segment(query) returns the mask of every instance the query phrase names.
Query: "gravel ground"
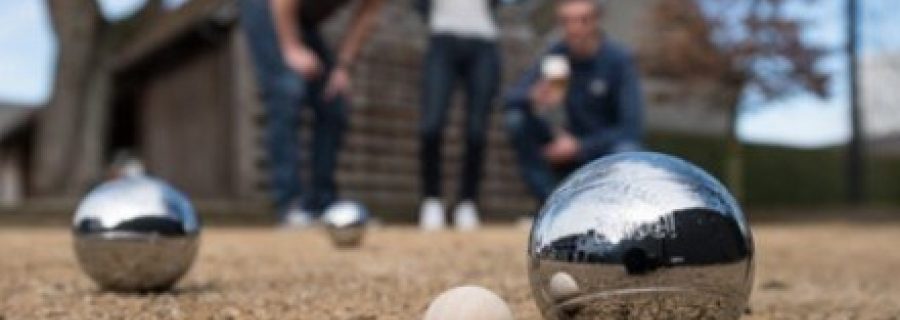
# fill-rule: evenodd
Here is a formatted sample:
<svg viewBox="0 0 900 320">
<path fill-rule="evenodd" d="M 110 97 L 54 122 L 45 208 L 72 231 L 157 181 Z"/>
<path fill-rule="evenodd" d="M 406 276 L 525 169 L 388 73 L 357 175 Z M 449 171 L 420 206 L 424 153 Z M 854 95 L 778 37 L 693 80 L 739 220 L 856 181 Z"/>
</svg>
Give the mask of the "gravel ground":
<svg viewBox="0 0 900 320">
<path fill-rule="evenodd" d="M 190 274 L 170 294 L 128 295 L 99 292 L 79 270 L 74 259 L 69 232 L 60 228 L 0 228 L 0 320 L 28 319 L 420 319 L 430 300 L 445 289 L 466 284 L 482 285 L 498 293 L 509 302 L 518 319 L 540 319 L 532 301 L 526 276 L 524 250 L 527 232 L 520 228 L 492 228 L 471 234 L 447 233 L 424 235 L 410 228 L 387 228 L 370 232 L 365 246 L 361 250 L 334 251 L 322 232 L 310 230 L 297 232 L 259 228 L 210 228 L 204 232 L 200 255 Z M 819 224 L 762 225 L 754 227 L 758 252 L 756 286 L 751 303 L 754 313 L 747 319 L 900 319 L 900 224 L 851 224 L 831 222 Z"/>
</svg>

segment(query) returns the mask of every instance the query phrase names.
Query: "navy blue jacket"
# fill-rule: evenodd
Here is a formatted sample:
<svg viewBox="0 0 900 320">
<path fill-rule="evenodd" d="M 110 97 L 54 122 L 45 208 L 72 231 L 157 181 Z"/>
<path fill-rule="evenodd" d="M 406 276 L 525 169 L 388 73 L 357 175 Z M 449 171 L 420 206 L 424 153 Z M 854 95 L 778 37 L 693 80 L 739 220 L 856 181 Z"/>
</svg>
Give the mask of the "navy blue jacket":
<svg viewBox="0 0 900 320">
<path fill-rule="evenodd" d="M 609 153 L 613 147 L 622 142 L 640 143 L 642 136 L 642 118 L 643 100 L 638 72 L 632 55 L 622 47 L 612 41 L 604 40 L 600 50 L 592 57 L 585 59 L 577 59 L 571 56 L 565 43 L 557 43 L 548 50 L 547 54 L 556 54 L 568 56 L 572 67 L 569 87 L 564 104 L 568 121 L 567 129 L 580 140 L 582 149 L 581 160 L 588 161 Z M 530 114 L 533 110 L 530 95 L 531 89 L 541 77 L 541 63 L 537 62 L 523 77 L 508 94 L 505 104 L 507 108 L 523 110 Z"/>
</svg>

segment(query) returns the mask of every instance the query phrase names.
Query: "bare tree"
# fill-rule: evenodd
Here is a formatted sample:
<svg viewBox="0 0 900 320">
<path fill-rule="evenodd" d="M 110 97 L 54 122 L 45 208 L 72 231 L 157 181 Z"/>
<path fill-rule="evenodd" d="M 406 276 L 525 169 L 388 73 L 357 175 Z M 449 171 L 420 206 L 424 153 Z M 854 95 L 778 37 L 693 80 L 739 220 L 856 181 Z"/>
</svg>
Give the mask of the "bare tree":
<svg viewBox="0 0 900 320">
<path fill-rule="evenodd" d="M 47 0 L 52 25 L 59 48 L 52 94 L 47 107 L 42 110 L 37 122 L 36 146 L 34 152 L 35 164 L 32 186 L 35 193 L 42 196 L 74 195 L 99 176 L 102 168 L 98 166 L 103 155 L 104 133 L 107 127 L 106 113 L 112 93 L 112 72 L 110 64 L 117 45 L 123 38 L 123 31 L 131 30 L 134 24 L 142 21 L 149 13 L 160 9 L 160 0 L 150 0 L 142 11 L 130 19 L 114 23 L 105 20 L 95 0 Z"/>
<path fill-rule="evenodd" d="M 80 136 L 84 129 L 79 121 L 71 120 L 84 116 L 87 102 L 95 95 L 92 91 L 99 89 L 93 80 L 98 76 L 98 54 L 105 23 L 94 0 L 48 0 L 48 6 L 59 49 L 52 95 L 48 105 L 40 114 L 37 129 L 33 187 L 36 194 L 45 195 L 67 193 L 72 183 L 72 177 L 82 154 L 86 152 L 80 144 Z"/>
<path fill-rule="evenodd" d="M 644 69 L 652 76 L 677 80 L 688 85 L 695 83 L 716 83 L 720 88 L 718 105 L 727 109 L 730 116 L 725 179 L 738 197 L 743 197 L 743 166 L 741 146 L 737 138 L 736 127 L 740 107 L 745 98 L 752 97 L 762 100 L 772 100 L 800 93 L 811 93 L 823 97 L 829 94 L 826 87 L 830 77 L 816 66 L 828 50 L 804 40 L 803 33 L 809 22 L 788 14 L 785 9 L 790 5 L 801 3 L 815 3 L 817 0 L 661 0 L 652 11 L 652 41 L 645 41 L 646 45 L 641 48 Z"/>
</svg>

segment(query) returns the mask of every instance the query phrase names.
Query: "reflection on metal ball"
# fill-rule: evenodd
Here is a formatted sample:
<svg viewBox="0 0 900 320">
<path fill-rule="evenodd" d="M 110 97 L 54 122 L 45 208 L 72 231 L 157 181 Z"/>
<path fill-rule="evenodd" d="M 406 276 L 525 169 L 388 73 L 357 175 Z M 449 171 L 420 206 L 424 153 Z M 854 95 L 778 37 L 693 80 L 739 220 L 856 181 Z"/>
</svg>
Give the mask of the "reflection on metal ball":
<svg viewBox="0 0 900 320">
<path fill-rule="evenodd" d="M 552 276 L 548 282 L 547 291 L 552 298 L 557 301 L 567 299 L 577 295 L 581 292 L 578 283 L 570 274 L 563 272 L 558 272 Z"/>
<path fill-rule="evenodd" d="M 343 200 L 335 203 L 328 207 L 323 216 L 322 221 L 326 228 L 335 246 L 342 248 L 347 248 L 356 247 L 360 245 L 364 236 L 366 227 L 369 217 L 369 213 L 365 206 L 358 202 Z"/>
<path fill-rule="evenodd" d="M 754 247 L 748 223 L 736 201 L 720 183 L 701 169 L 677 158 L 655 153 L 637 152 L 613 155 L 586 165 L 566 180 L 547 201 L 533 225 L 528 251 L 530 281 L 537 304 L 547 319 L 615 319 L 619 318 L 652 319 L 738 319 L 746 309 L 754 276 Z"/>
<path fill-rule="evenodd" d="M 75 253 L 82 269 L 103 289 L 113 291 L 136 292 L 158 291 L 170 289 L 190 268 L 198 250 L 200 223 L 189 200 L 182 194 L 164 182 L 138 173 L 131 173 L 122 177 L 106 182 L 90 192 L 81 202 L 74 217 L 73 228 Z"/>
</svg>

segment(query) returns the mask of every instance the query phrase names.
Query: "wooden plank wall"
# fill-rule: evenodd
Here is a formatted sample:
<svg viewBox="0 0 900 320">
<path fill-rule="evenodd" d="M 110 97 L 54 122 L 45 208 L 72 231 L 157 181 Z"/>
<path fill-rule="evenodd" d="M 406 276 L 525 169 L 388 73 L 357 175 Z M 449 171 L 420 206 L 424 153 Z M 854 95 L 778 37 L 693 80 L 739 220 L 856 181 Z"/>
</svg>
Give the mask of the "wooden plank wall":
<svg viewBox="0 0 900 320">
<path fill-rule="evenodd" d="M 196 199 L 228 199 L 236 196 L 234 180 L 235 176 L 232 164 L 235 157 L 232 149 L 234 128 L 231 120 L 234 115 L 230 107 L 234 102 L 229 94 L 231 82 L 231 62 L 228 50 L 214 49 L 186 56 L 185 61 L 179 61 L 177 67 L 168 69 L 149 80 L 138 101 L 140 128 L 144 129 L 139 136 L 142 153 L 151 172 L 166 179 Z"/>
<path fill-rule="evenodd" d="M 182 58 L 172 70 L 155 75 L 139 93 L 141 110 L 141 145 L 151 170 L 182 188 L 197 200 L 221 200 L 255 201 L 268 200 L 269 176 L 264 141 L 265 114 L 261 106 L 253 69 L 241 31 L 235 27 L 228 30 L 227 42 L 193 58 Z M 349 130 L 340 158 L 338 180 L 343 197 L 362 200 L 385 218 L 412 220 L 420 197 L 418 150 L 419 89 L 421 80 L 420 68 L 426 37 L 423 24 L 408 8 L 409 1 L 392 0 L 382 17 L 382 27 L 364 52 L 356 69 Z M 499 100 L 492 114 L 486 170 L 481 196 L 485 213 L 496 218 L 533 214 L 536 204 L 527 193 L 519 177 L 517 165 L 507 144 Z M 445 136 L 444 169 L 446 198 L 449 204 L 455 199 L 463 149 L 461 99 L 457 97 Z M 504 56 L 504 88 L 518 76 L 537 51 L 531 36 L 515 23 L 504 23 L 508 28 L 503 40 Z M 343 13 L 326 27 L 325 35 L 332 42 L 337 42 L 347 13 Z M 308 142 L 312 119 L 310 110 L 304 110 L 301 134 L 302 140 Z M 506 20 L 517 20 L 516 12 L 503 14 Z"/>
</svg>

